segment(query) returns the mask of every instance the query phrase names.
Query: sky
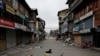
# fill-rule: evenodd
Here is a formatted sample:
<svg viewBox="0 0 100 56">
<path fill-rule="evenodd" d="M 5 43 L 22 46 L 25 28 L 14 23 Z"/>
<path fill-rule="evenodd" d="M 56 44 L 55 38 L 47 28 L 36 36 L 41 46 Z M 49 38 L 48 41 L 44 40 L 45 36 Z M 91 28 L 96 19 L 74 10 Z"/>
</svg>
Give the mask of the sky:
<svg viewBox="0 0 100 56">
<path fill-rule="evenodd" d="M 46 24 L 46 26 L 45 26 L 47 31 L 55 29 L 59 28 L 58 27 L 58 19 L 57 15 L 58 11 L 68 8 L 68 6 L 66 4 L 67 0 L 26 0 L 26 1 L 31 8 L 37 8 L 38 10 L 38 15 L 39 13 L 38 17 L 43 18 L 41 19 L 45 20 Z"/>
</svg>

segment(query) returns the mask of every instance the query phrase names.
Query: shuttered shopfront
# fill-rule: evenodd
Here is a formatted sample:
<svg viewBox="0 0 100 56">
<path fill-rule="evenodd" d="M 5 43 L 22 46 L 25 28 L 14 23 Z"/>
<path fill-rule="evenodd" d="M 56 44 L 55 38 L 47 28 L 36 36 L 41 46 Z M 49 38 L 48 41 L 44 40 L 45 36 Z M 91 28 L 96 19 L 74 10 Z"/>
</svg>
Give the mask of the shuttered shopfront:
<svg viewBox="0 0 100 56">
<path fill-rule="evenodd" d="M 0 51 L 4 51 L 6 48 L 6 29 L 2 28 L 0 28 Z"/>
</svg>

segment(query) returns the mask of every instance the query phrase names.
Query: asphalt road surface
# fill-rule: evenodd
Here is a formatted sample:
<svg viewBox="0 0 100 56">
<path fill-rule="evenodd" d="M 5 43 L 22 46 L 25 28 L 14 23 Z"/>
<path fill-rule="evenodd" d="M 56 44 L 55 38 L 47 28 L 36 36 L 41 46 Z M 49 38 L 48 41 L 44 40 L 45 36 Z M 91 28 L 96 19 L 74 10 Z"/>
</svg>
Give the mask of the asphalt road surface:
<svg viewBox="0 0 100 56">
<path fill-rule="evenodd" d="M 83 49 L 79 47 L 72 46 L 66 45 L 60 41 L 54 41 L 56 40 L 51 37 L 48 38 L 39 44 L 30 45 L 26 47 L 22 48 L 17 48 L 9 50 L 6 55 L 0 55 L 1 56 L 44 56 L 46 50 L 47 51 L 50 49 L 52 49 L 52 54 L 51 52 L 50 56 L 62 56 L 60 55 L 65 56 L 100 56 L 100 52 L 92 49 Z"/>
</svg>

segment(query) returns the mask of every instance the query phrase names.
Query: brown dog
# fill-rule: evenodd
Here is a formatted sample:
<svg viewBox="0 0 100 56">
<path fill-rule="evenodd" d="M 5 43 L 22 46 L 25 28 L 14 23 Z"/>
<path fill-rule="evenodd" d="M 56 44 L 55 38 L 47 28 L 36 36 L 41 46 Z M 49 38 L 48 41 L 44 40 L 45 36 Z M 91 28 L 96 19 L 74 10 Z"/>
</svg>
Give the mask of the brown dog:
<svg viewBox="0 0 100 56">
<path fill-rule="evenodd" d="M 46 53 L 45 52 L 44 56 L 50 56 L 50 54 Z"/>
</svg>

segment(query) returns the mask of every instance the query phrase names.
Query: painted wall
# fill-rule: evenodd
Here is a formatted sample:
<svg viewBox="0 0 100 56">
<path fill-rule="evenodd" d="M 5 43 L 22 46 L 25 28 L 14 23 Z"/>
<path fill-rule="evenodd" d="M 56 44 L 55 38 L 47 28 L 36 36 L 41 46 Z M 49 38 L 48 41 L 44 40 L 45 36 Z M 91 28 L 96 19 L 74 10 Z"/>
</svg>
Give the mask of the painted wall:
<svg viewBox="0 0 100 56">
<path fill-rule="evenodd" d="M 100 24 L 100 10 L 98 10 L 95 14 L 95 24 L 94 22 L 95 27 L 98 27 Z"/>
</svg>

